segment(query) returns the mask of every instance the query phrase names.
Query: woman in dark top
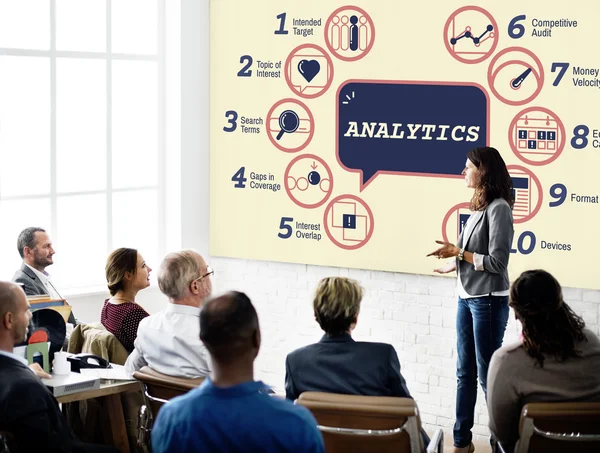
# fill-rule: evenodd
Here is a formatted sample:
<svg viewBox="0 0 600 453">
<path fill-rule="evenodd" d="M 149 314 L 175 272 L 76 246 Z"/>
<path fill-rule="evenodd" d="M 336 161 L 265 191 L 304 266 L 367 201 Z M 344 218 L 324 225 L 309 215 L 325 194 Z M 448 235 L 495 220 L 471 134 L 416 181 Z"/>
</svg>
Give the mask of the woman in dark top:
<svg viewBox="0 0 600 453">
<path fill-rule="evenodd" d="M 138 327 L 141 320 L 150 315 L 134 301 L 138 292 L 150 285 L 149 276 L 152 270 L 145 262 L 138 250 L 127 248 L 119 248 L 111 253 L 107 261 L 105 269 L 107 282 L 111 297 L 105 301 L 101 314 L 101 321 L 105 328 L 118 339 L 130 354 L 133 350 Z"/>
</svg>

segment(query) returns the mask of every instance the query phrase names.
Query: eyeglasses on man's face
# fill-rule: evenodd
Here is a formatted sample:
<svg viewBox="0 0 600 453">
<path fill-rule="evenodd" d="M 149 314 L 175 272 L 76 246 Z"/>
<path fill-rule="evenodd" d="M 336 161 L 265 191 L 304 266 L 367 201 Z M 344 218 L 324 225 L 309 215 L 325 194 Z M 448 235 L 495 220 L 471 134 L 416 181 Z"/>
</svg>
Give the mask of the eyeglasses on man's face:
<svg viewBox="0 0 600 453">
<path fill-rule="evenodd" d="M 192 281 L 192 282 L 201 280 L 208 276 L 213 275 L 214 275 L 214 271 L 211 267 L 207 265 L 205 274 Z"/>
</svg>

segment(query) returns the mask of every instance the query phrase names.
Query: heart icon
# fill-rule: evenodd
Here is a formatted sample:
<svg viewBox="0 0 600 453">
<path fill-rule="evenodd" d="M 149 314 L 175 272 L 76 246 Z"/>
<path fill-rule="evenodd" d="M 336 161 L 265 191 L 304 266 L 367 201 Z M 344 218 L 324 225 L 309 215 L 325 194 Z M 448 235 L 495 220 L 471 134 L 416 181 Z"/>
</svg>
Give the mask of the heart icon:
<svg viewBox="0 0 600 453">
<path fill-rule="evenodd" d="M 320 71 L 320 63 L 316 60 L 308 60 L 302 59 L 298 64 L 298 70 L 309 84 Z"/>
</svg>

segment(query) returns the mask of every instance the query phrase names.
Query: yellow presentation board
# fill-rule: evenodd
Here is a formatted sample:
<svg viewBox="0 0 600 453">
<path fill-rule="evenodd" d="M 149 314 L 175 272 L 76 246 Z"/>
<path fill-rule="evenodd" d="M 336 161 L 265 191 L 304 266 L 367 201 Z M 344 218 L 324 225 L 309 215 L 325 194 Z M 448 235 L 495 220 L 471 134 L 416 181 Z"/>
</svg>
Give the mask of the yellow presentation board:
<svg viewBox="0 0 600 453">
<path fill-rule="evenodd" d="M 564 286 L 600 289 L 600 279 L 591 258 L 600 217 L 598 171 L 600 167 L 600 83 L 596 25 L 600 22 L 600 2 L 581 0 L 562 2 L 505 0 L 478 2 L 478 6 L 453 0 L 432 0 L 419 2 L 361 1 L 350 3 L 334 1 L 212 0 L 210 4 L 210 251 L 212 255 L 287 262 L 429 274 L 438 263 L 425 255 L 436 247 L 435 239 L 455 241 L 469 214 L 468 202 L 472 194 L 461 175 L 469 148 L 491 145 L 500 151 L 513 178 L 515 234 L 510 261 L 511 280 L 525 269 L 543 268 L 553 273 Z"/>
</svg>

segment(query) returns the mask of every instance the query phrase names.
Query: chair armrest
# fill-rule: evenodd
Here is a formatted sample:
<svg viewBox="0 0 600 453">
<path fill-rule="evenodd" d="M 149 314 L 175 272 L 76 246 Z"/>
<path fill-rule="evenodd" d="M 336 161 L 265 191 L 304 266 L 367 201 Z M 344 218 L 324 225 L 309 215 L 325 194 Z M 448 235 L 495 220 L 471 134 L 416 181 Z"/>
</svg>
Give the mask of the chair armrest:
<svg viewBox="0 0 600 453">
<path fill-rule="evenodd" d="M 443 453 L 444 442 L 444 434 L 441 428 L 437 428 L 432 437 L 429 444 L 426 449 L 426 453 Z"/>
<path fill-rule="evenodd" d="M 492 449 L 492 453 L 507 453 L 503 446 L 502 445 L 499 441 L 495 440 Z"/>
</svg>

